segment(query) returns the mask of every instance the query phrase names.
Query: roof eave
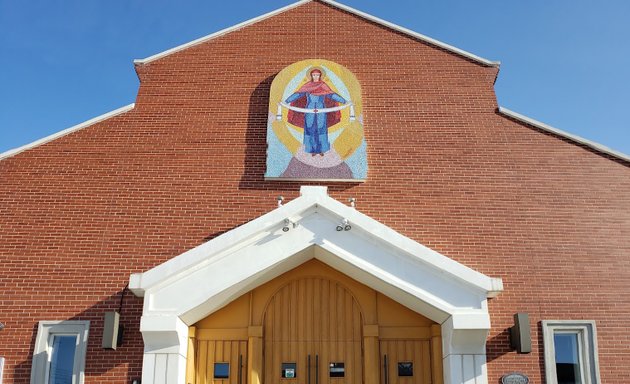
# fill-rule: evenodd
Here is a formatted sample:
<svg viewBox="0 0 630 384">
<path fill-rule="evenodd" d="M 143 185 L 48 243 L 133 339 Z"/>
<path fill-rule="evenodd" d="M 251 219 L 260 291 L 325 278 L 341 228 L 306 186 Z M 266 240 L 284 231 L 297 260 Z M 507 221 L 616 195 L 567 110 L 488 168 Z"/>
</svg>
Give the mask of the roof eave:
<svg viewBox="0 0 630 384">
<path fill-rule="evenodd" d="M 570 133 L 551 126 L 539 121 L 510 110 L 504 107 L 499 107 L 498 111 L 503 115 L 518 121 L 535 127 L 562 137 L 574 142 L 588 147 L 594 150 L 614 157 L 627 162 L 630 162 L 630 156 L 624 153 L 617 151 L 598 143 Z"/>
<path fill-rule="evenodd" d="M 245 21 L 235 25 L 205 36 L 156 54 L 143 59 L 136 59 L 133 61 L 134 65 L 144 65 L 172 54 L 205 42 L 243 28 L 291 9 L 295 8 L 313 0 L 301 0 L 297 2 L 256 17 Z"/>
<path fill-rule="evenodd" d="M 467 58 L 484 65 L 485 66 L 500 67 L 500 61 L 494 61 L 486 59 L 474 54 L 456 47 L 432 38 L 409 29 L 387 21 L 345 5 L 332 0 L 318 0 L 354 14 L 368 20 L 405 34 L 423 41 L 430 44 L 454 53 Z"/>
<path fill-rule="evenodd" d="M 98 116 L 76 125 L 32 142 L 16 148 L 0 153 L 0 161 L 13 156 L 30 149 L 34 148 L 52 141 L 82 129 L 129 111 L 135 107 L 135 103 L 133 103 Z"/>
<path fill-rule="evenodd" d="M 313 209 L 324 210 L 333 215 L 349 220 L 353 228 L 367 232 L 378 242 L 390 248 L 395 252 L 418 261 L 440 273 L 445 273 L 472 289 L 485 292 L 486 297 L 493 297 L 503 290 L 502 280 L 498 278 L 491 278 L 432 250 L 358 211 L 328 196 L 326 187 L 302 186 L 300 192 L 301 196 L 257 218 L 192 249 L 141 274 L 133 274 L 130 279 L 130 289 L 138 296 L 143 296 L 146 291 L 165 283 L 164 276 L 173 277 L 198 267 L 202 263 L 217 260 L 248 243 L 256 242 L 258 234 L 280 228 L 287 223 L 298 222 L 304 213 Z"/>
</svg>

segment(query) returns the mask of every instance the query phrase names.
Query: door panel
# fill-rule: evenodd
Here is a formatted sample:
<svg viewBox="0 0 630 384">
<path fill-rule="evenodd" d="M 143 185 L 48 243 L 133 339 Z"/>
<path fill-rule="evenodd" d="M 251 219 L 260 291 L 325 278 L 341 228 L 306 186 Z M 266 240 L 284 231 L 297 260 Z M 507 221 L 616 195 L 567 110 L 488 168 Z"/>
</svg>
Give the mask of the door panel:
<svg viewBox="0 0 630 384">
<path fill-rule="evenodd" d="M 382 370 L 382 384 L 429 384 L 432 382 L 431 373 L 431 361 L 430 340 L 380 340 L 380 347 Z M 403 364 L 400 368 L 398 364 Z"/>
<path fill-rule="evenodd" d="M 363 371 L 362 366 L 362 320 L 360 308 L 351 294 L 339 283 L 322 278 L 313 277 L 292 281 L 276 292 L 270 301 L 265 312 L 264 327 L 265 383 L 308 384 L 361 384 Z M 329 363 L 344 363 L 344 378 L 329 378 Z M 281 377 L 282 363 L 296 363 L 296 377 L 289 379 Z"/>
<path fill-rule="evenodd" d="M 246 384 L 247 341 L 198 340 L 196 349 L 197 353 L 197 364 L 195 382 L 197 384 Z"/>
<path fill-rule="evenodd" d="M 362 354 L 362 344 L 358 341 L 340 341 L 336 342 L 321 342 L 319 352 L 319 384 L 339 384 L 356 383 L 360 384 L 362 381 L 363 365 Z M 330 363 L 344 363 L 344 377 L 330 377 Z"/>
</svg>

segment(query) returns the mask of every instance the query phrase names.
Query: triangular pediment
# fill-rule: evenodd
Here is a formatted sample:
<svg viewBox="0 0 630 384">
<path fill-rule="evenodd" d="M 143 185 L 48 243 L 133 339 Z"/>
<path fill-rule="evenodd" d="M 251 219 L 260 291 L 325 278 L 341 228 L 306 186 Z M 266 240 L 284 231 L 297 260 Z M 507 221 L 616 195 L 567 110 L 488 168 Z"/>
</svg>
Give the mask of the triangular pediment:
<svg viewBox="0 0 630 384">
<path fill-rule="evenodd" d="M 313 258 L 317 259 L 440 324 L 458 313 L 465 313 L 468 319 L 478 314 L 480 323 L 488 323 L 486 299 L 497 294 L 503 288 L 500 279 L 493 279 L 473 270 L 406 237 L 351 207 L 343 204 L 328 196 L 325 187 L 302 187 L 300 197 L 258 218 L 178 256 L 144 273 L 132 275 L 129 286 L 136 295 L 145 297 L 144 315 L 175 315 L 190 325 L 221 308 L 245 293 Z"/>
</svg>

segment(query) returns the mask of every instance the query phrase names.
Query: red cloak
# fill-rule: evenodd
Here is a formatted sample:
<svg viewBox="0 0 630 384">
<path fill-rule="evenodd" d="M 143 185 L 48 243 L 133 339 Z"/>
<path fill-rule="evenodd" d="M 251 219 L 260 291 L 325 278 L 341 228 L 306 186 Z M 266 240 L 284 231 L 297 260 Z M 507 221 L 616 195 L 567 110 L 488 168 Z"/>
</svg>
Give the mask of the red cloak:
<svg viewBox="0 0 630 384">
<path fill-rule="evenodd" d="M 324 82 L 322 81 L 317 82 L 309 81 L 296 91 L 298 93 L 309 93 L 316 96 L 322 96 L 334 93 L 330 87 Z M 304 128 L 305 120 L 304 113 L 290 110 L 288 112 L 288 122 L 296 126 Z M 341 118 L 341 111 L 335 111 L 326 113 L 327 125 L 325 126 L 329 127 L 339 122 Z M 307 96 L 303 96 L 290 103 L 291 106 L 302 108 L 307 108 Z M 337 107 L 338 103 L 328 98 L 324 98 L 324 104 L 325 108 Z"/>
</svg>

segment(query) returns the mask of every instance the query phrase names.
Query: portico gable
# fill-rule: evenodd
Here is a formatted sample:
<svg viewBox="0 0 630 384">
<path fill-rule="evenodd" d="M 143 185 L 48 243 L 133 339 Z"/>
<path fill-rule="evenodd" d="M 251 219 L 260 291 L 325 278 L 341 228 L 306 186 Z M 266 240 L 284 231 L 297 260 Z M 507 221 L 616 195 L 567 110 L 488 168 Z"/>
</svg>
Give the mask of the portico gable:
<svg viewBox="0 0 630 384">
<path fill-rule="evenodd" d="M 185 383 L 188 327 L 225 306 L 246 293 L 314 258 L 416 312 L 441 325 L 444 375 L 444 383 L 487 382 L 485 367 L 485 343 L 490 324 L 486 300 L 502 291 L 502 280 L 483 275 L 402 235 L 351 207 L 328 197 L 326 187 L 302 187 L 301 196 L 256 219 L 180 255 L 144 273 L 131 275 L 129 288 L 138 296 L 145 297 L 141 327 L 145 345 L 142 383 L 154 383 L 165 377 L 168 383 Z"/>
</svg>

